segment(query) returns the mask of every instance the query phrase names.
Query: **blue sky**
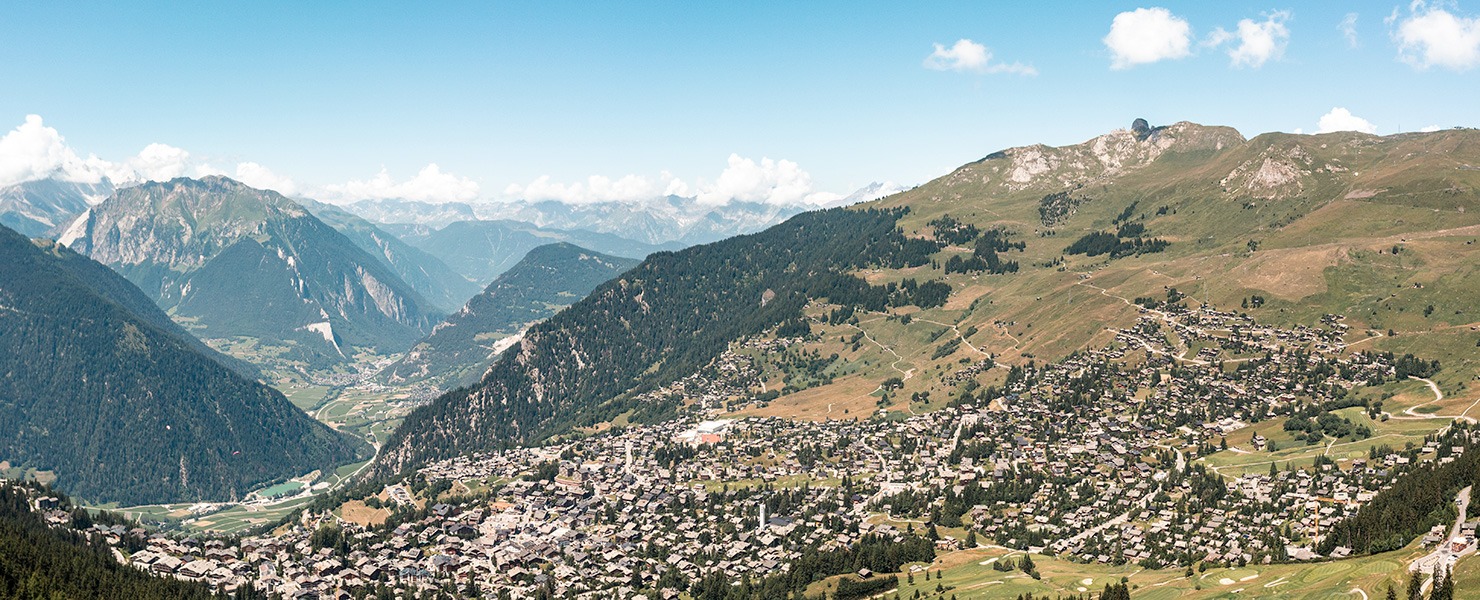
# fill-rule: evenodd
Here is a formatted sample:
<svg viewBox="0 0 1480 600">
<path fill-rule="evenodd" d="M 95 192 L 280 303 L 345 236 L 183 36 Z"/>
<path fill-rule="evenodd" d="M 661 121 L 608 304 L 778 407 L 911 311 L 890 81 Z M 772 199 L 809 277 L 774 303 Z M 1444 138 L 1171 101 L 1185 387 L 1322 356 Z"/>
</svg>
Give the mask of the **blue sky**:
<svg viewBox="0 0 1480 600">
<path fill-rule="evenodd" d="M 784 187 L 795 193 L 846 192 L 876 179 L 918 184 L 998 149 L 1030 143 L 1074 144 L 1144 116 L 1156 125 L 1183 120 L 1234 126 L 1247 135 L 1273 130 L 1314 132 L 1322 116 L 1341 106 L 1383 134 L 1432 126 L 1475 126 L 1480 71 L 1480 2 L 1415 5 L 1382 2 L 1222 3 L 988 3 L 984 2 L 526 3 L 121 3 L 82 7 L 61 3 L 8 2 L 0 6 L 0 131 L 20 127 L 34 113 L 82 160 L 91 154 L 110 164 L 188 161 L 186 173 L 223 172 L 279 183 L 303 194 L 326 196 L 421 195 L 431 199 L 544 195 L 582 202 L 658 190 L 764 192 Z M 1120 13 L 1140 14 L 1119 39 L 1140 43 L 1156 36 L 1131 26 L 1185 25 L 1186 47 L 1138 48 L 1139 56 L 1165 59 L 1131 64 L 1105 41 Z M 1251 49 L 1233 64 L 1244 19 L 1255 34 L 1277 24 L 1273 48 Z M 18 138 L 0 151 L 0 179 L 29 145 Z M 154 142 L 189 155 L 154 150 L 154 160 L 130 159 Z M 990 50 L 992 60 L 972 62 L 977 45 Z M 947 57 L 926 61 L 940 43 Z"/>
</svg>

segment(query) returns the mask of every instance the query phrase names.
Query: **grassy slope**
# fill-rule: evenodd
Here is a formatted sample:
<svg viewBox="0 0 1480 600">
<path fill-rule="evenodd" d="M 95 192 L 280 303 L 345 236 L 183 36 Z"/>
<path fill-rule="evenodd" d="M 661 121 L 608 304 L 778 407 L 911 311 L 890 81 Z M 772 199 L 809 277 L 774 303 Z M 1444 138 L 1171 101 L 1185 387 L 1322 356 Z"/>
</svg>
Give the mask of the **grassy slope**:
<svg viewBox="0 0 1480 600">
<path fill-rule="evenodd" d="M 903 270 L 871 270 L 859 274 L 872 282 L 942 279 L 956 288 L 947 306 L 922 312 L 910 307 L 895 312 L 916 318 L 908 325 L 877 315 L 861 317 L 859 326 L 902 359 L 875 345 L 842 356 L 858 374 L 810 391 L 807 402 L 794 401 L 797 413 L 817 418 L 828 403 L 857 402 L 857 389 L 915 368 L 902 396 L 925 390 L 938 399 L 954 390 L 931 377 L 976 354 L 964 346 L 954 354 L 931 361 L 932 350 L 953 333 L 931 343 L 928 335 L 943 324 L 978 329 L 967 341 L 1006 364 L 1053 359 L 1114 337 L 1106 328 L 1133 324 L 1137 310 L 1126 301 L 1141 296 L 1164 297 L 1169 286 L 1223 308 L 1238 308 L 1246 297 L 1262 295 L 1268 303 L 1249 312 L 1260 321 L 1278 325 L 1315 324 L 1324 313 L 1345 314 L 1354 341 L 1393 329 L 1396 337 L 1379 336 L 1358 346 L 1440 359 L 1446 367 L 1435 379 L 1448 396 L 1477 398 L 1472 379 L 1479 372 L 1480 300 L 1480 168 L 1480 132 L 1466 130 L 1379 137 L 1348 133 L 1311 136 L 1268 134 L 1220 151 L 1169 152 L 1146 165 L 1111 178 L 1089 174 L 1074 193 L 1090 198 L 1072 217 L 1050 229 L 1039 220 L 1039 200 L 1048 193 L 1069 189 L 1050 172 L 1027 184 L 1004 184 L 1011 158 L 988 159 L 876 204 L 911 208 L 901 225 L 912 235 L 932 235 L 928 222 L 946 214 L 982 228 L 1003 226 L 1028 248 L 1003 255 L 1024 267 L 1011 275 L 950 274 L 929 266 Z M 1144 222 L 1150 235 L 1173 241 L 1167 252 L 1116 259 L 1063 255 L 1063 248 L 1083 234 L 1116 228 L 1111 221 L 1134 202 L 1133 220 Z M 1228 175 L 1271 158 L 1299 167 L 1294 181 L 1267 189 L 1250 189 Z M 837 351 L 837 337 L 857 331 L 836 325 L 822 329 L 823 343 L 807 346 L 826 355 Z M 1181 133 L 1191 146 L 1226 134 L 1225 130 L 1190 126 Z M 938 262 L 969 249 L 948 248 Z M 1038 266 L 1065 257 L 1063 268 Z"/>
<path fill-rule="evenodd" d="M 912 312 L 910 324 L 882 315 L 861 315 L 858 326 L 871 336 L 856 349 L 838 341 L 858 331 L 848 326 L 818 327 L 822 340 L 805 348 L 842 357 L 833 370 L 853 373 L 745 413 L 816 419 L 858 418 L 872 412 L 880 381 L 911 372 L 890 409 L 920 412 L 941 406 L 956 387 L 939 376 L 980 355 L 964 345 L 951 355 L 932 360 L 933 350 L 956 333 L 931 338 L 946 325 L 978 329 L 967 341 L 1006 364 L 1053 359 L 1113 337 L 1105 328 L 1133 324 L 1137 310 L 1126 301 L 1139 296 L 1164 297 L 1169 286 L 1226 309 L 1255 294 L 1268 302 L 1250 313 L 1260 321 L 1279 325 L 1314 324 L 1326 313 L 1345 314 L 1356 347 L 1412 353 L 1444 362 L 1436 381 L 1448 397 L 1436 405 L 1440 415 L 1476 414 L 1480 329 L 1480 194 L 1480 132 L 1466 130 L 1379 138 L 1358 134 L 1307 136 L 1270 134 L 1216 151 L 1172 152 L 1118 177 L 1079 171 L 1080 188 L 1064 185 L 1062 166 L 1025 184 L 1007 183 L 1011 159 L 988 159 L 876 204 L 911 208 L 901 225 L 913 235 L 933 235 L 928 222 L 947 214 L 982 228 L 1003 226 L 1028 248 L 1003 255 L 1022 264 L 1022 272 L 1009 275 L 946 274 L 930 266 L 859 273 L 872 282 L 943 279 L 955 289 L 945 307 Z M 1263 567 L 1240 570 L 1234 581 L 1255 573 L 1258 579 L 1226 586 L 1209 570 L 1200 591 L 1177 570 L 1153 571 L 1039 560 L 1047 583 L 996 572 L 978 564 L 1001 551 L 975 550 L 947 557 L 946 582 L 960 598 L 1015 597 L 1021 593 L 1077 593 L 1083 578 L 1095 579 L 1087 589 L 1097 592 L 1109 578 L 1131 574 L 1135 598 L 1223 597 L 1242 587 L 1242 596 L 1343 597 L 1355 586 L 1378 598 L 1415 551 L 1324 564 Z M 1229 438 L 1236 448 L 1257 430 L 1281 444 L 1278 452 L 1219 452 L 1205 459 L 1226 475 L 1266 471 L 1270 461 L 1308 465 L 1318 453 L 1341 459 L 1365 454 L 1370 445 L 1416 443 L 1448 419 L 1369 421 L 1354 408 L 1350 417 L 1373 425 L 1377 438 L 1325 447 L 1294 444 L 1273 419 Z M 1167 252 L 1113 260 L 1070 255 L 1062 269 L 1040 266 L 1062 256 L 1066 245 L 1087 232 L 1115 229 L 1112 220 L 1133 203 L 1149 234 L 1173 242 Z M 1039 199 L 1064 189 L 1089 198 L 1072 217 L 1050 229 L 1039 220 Z M 1393 391 L 1384 408 L 1393 413 L 1434 400 L 1425 386 L 1411 381 L 1371 392 Z M 1295 176 L 1268 188 L 1248 184 L 1248 171 L 1268 163 L 1294 165 Z M 1188 127 L 1180 133 L 1195 143 L 1222 137 L 1227 131 Z M 931 404 L 906 402 L 914 392 L 931 391 Z M 977 377 L 985 385 L 1002 380 L 998 368 Z M 923 596 L 932 598 L 935 584 L 917 576 Z M 968 248 L 947 248 L 939 258 L 966 253 Z M 829 307 L 813 306 L 808 313 L 822 315 Z M 1468 559 L 1463 573 L 1480 572 Z"/>
</svg>

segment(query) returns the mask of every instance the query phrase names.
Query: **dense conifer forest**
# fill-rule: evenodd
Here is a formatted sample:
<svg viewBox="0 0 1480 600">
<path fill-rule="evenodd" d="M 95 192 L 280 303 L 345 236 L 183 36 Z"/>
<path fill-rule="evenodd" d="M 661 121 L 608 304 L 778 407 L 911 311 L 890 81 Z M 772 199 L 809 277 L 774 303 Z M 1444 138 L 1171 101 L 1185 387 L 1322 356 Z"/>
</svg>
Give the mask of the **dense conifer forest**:
<svg viewBox="0 0 1480 600">
<path fill-rule="evenodd" d="M 98 291 L 131 285 L 105 268 L 82 270 L 58 265 L 87 260 L 60 246 L 36 243 L 8 229 L 0 228 L 0 348 L 0 361 L 0 455 L 18 467 L 55 471 L 58 486 L 92 501 L 115 501 L 132 504 L 170 501 L 223 500 L 242 496 L 258 485 L 351 461 L 363 446 L 314 421 L 271 388 L 240 376 L 180 334 L 158 326 L 169 319 L 155 308 L 125 306 Z M 142 318 L 129 308 L 156 313 Z"/>
<path fill-rule="evenodd" d="M 106 544 L 96 543 L 76 531 L 50 528 L 41 515 L 32 509 L 30 497 L 22 487 L 0 484 L 0 600 L 44 600 L 57 599 L 136 600 L 140 599 L 187 600 L 213 598 L 211 592 L 202 585 L 155 577 L 116 562 Z M 63 496 L 60 511 L 69 508 Z M 74 518 L 88 518 L 85 513 L 74 513 Z"/>
</svg>

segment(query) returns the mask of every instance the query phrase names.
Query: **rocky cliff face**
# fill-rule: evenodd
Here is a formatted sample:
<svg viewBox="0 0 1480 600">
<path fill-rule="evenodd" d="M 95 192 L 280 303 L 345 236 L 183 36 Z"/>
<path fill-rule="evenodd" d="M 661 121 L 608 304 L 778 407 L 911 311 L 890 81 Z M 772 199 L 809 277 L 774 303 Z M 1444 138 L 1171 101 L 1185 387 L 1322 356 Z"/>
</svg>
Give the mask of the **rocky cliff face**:
<svg viewBox="0 0 1480 600">
<path fill-rule="evenodd" d="M 60 240 L 75 250 L 118 270 L 204 337 L 300 338 L 321 355 L 339 356 L 345 345 L 400 350 L 431 329 L 437 318 L 426 301 L 386 266 L 296 203 L 274 192 L 254 189 L 224 177 L 208 177 L 202 180 L 182 179 L 122 189 L 71 224 Z"/>
</svg>

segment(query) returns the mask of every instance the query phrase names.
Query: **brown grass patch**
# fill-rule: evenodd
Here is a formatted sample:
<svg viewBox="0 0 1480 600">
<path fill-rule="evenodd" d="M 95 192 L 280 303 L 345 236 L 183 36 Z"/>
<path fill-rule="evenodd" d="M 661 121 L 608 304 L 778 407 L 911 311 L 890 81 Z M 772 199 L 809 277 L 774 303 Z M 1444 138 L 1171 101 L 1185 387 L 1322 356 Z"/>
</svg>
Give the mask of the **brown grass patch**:
<svg viewBox="0 0 1480 600">
<path fill-rule="evenodd" d="M 866 418 L 876 410 L 876 398 L 871 395 L 881 382 L 858 375 L 854 375 L 836 380 L 830 385 L 808 389 L 778 398 L 765 407 L 748 409 L 730 416 L 767 416 L 814 421 Z"/>
<path fill-rule="evenodd" d="M 389 511 L 383 508 L 372 508 L 368 506 L 361 500 L 351 500 L 341 506 L 341 518 L 346 521 L 358 524 L 362 526 L 377 526 L 383 524 L 389 516 Z"/>
<path fill-rule="evenodd" d="M 1292 301 L 1323 292 L 1327 289 L 1324 273 L 1325 269 L 1335 266 L 1347 257 L 1347 248 L 1332 245 L 1314 247 L 1262 250 L 1249 260 L 1231 268 L 1227 274 L 1244 287 L 1261 290 L 1273 296 Z"/>
<path fill-rule="evenodd" d="M 970 286 L 955 290 L 951 295 L 944 307 L 945 310 L 964 310 L 970 308 L 973 302 L 992 291 L 992 288 L 982 285 L 968 285 Z"/>
</svg>

